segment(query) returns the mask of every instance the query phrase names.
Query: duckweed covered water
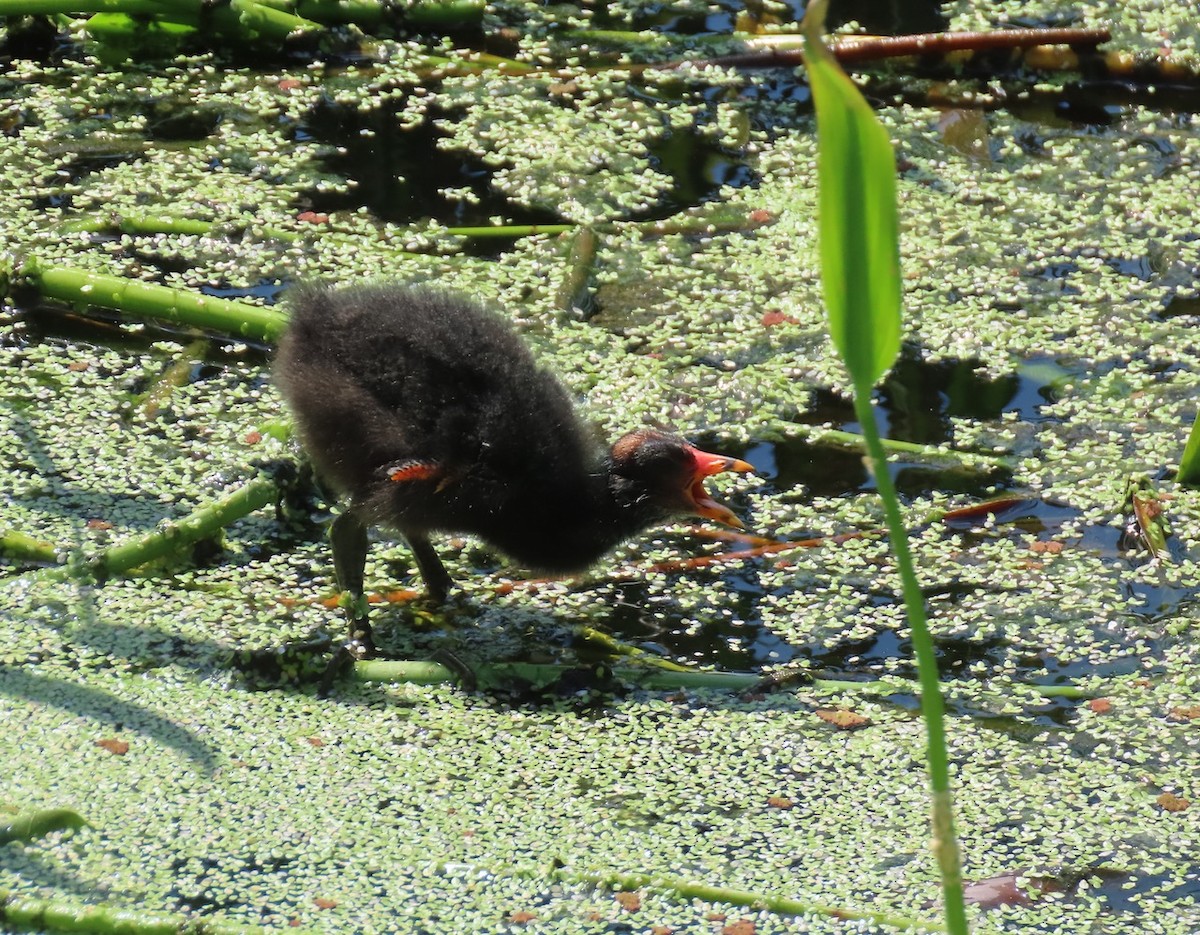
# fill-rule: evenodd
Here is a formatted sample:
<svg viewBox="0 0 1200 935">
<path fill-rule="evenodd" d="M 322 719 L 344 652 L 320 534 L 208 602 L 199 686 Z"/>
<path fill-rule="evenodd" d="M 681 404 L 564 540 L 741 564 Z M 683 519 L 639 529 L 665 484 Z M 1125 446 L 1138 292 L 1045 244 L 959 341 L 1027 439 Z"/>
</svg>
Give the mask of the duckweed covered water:
<svg viewBox="0 0 1200 935">
<path fill-rule="evenodd" d="M 629 871 L 930 920 L 938 886 L 922 827 L 927 807 L 905 624 L 871 486 L 857 454 L 812 434 L 816 426 L 850 430 L 845 377 L 827 347 L 818 295 L 812 126 L 792 72 L 425 78 L 399 43 L 385 66 L 228 69 L 204 57 L 142 70 L 15 62 L 0 78 L 7 102 L 0 148 L 3 249 L 60 264 L 270 304 L 296 279 L 387 276 L 443 282 L 504 306 L 606 434 L 653 421 L 755 462 L 761 473 L 714 484 L 758 536 L 825 543 L 697 569 L 685 561 L 740 545 L 671 528 L 622 549 L 583 580 L 508 591 L 496 585 L 522 572 L 467 541 L 443 550 L 464 591 L 444 612 L 418 602 L 379 605 L 374 615 L 383 653 L 420 659 L 450 647 L 469 663 L 506 659 L 594 663 L 598 651 L 577 634 L 589 625 L 672 661 L 740 670 L 801 666 L 853 683 L 837 691 L 800 683 L 761 696 L 578 689 L 561 697 L 347 683 L 318 700 L 308 659 L 281 652 L 340 632 L 323 529 L 329 510 L 315 495 L 256 512 L 182 555 L 99 585 L 80 571 L 87 556 L 185 516 L 294 454 L 262 351 L 217 340 L 195 355 L 193 336 L 46 307 L 16 287 L 0 328 L 0 526 L 51 544 L 70 575 L 11 558 L 0 581 L 0 704 L 9 741 L 0 798 L 18 807 L 75 809 L 90 825 L 4 846 L 0 890 L 285 930 L 376 931 L 712 932 L 748 919 L 757 933 L 890 931 L 884 924 L 775 913 L 645 886 L 634 910 L 589 877 Z M 1200 271 L 1194 212 L 1200 165 L 1196 115 L 1141 98 L 1093 112 L 995 107 L 983 114 L 985 160 L 945 141 L 938 109 L 899 102 L 881 107 L 900 154 L 909 352 L 878 397 L 892 437 L 1009 459 L 1002 471 L 901 455 L 897 463 L 946 683 L 967 877 L 1082 874 L 1085 882 L 1023 904 L 977 912 L 976 932 L 1196 932 L 1198 816 L 1197 494 L 1170 481 L 1199 397 L 1195 331 Z M 557 307 L 569 247 L 553 234 L 482 246 L 445 228 L 492 218 L 601 223 L 590 317 Z M 1172 528 L 1170 559 L 1157 561 L 1122 532 L 1128 475 L 1154 477 Z M 1115 16 L 1118 43 L 1193 55 L 1194 31 L 1154 10 L 1081 7 L 1085 22 Z M 756 228 L 647 235 L 639 219 L 716 210 L 771 216 Z M 184 215 L 212 223 L 205 234 L 67 230 L 68 222 Z M 382 533 L 367 565 L 369 587 L 386 592 L 414 578 L 408 549 Z M 257 651 L 281 659 L 270 686 L 256 690 L 240 662 Z M 150 414 L 138 403 L 181 358 L 187 373 Z M 991 518 L 939 519 L 998 493 L 1015 499 Z M 983 7 L 949 8 L 950 26 L 980 25 Z M 817 713 L 844 709 L 867 720 L 842 731 Z M 531 35 L 518 53 L 549 55 L 549 40 Z M 1046 697 L 1068 681 L 1091 697 Z"/>
</svg>

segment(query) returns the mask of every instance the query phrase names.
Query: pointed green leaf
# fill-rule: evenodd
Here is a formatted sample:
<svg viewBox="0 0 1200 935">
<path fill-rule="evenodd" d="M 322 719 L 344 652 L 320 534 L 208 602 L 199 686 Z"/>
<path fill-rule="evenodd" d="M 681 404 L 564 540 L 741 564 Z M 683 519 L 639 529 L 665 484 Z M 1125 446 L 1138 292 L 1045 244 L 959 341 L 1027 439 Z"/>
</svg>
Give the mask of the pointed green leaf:
<svg viewBox="0 0 1200 935">
<path fill-rule="evenodd" d="M 1200 486 L 1200 414 L 1198 414 L 1188 437 L 1181 460 L 1177 480 L 1182 484 L 1193 486 Z"/>
<path fill-rule="evenodd" d="M 805 19 L 805 57 L 818 120 L 819 228 L 823 288 L 833 341 L 850 372 L 857 392 L 869 390 L 891 365 L 900 349 L 900 282 L 894 153 L 885 128 L 825 45 L 819 31 L 826 4 L 824 0 L 811 4 Z"/>
</svg>

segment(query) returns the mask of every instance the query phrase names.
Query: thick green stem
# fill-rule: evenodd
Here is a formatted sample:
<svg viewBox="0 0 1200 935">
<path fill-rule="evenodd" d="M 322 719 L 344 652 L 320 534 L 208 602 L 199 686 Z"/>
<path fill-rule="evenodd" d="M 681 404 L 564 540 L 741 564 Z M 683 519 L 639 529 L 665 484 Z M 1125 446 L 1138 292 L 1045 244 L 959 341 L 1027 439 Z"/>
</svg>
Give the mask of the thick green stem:
<svg viewBox="0 0 1200 935">
<path fill-rule="evenodd" d="M 232 35 L 244 35 L 249 32 L 280 41 L 301 33 L 324 29 L 322 25 L 284 10 L 276 9 L 253 0 L 231 0 L 228 6 L 212 8 L 204 13 L 200 0 L 0 0 L 0 16 L 69 14 L 74 15 L 88 15 L 100 13 L 120 13 L 132 16 L 145 16 L 164 21 L 200 26 L 206 17 L 214 25 Z"/>
<path fill-rule="evenodd" d="M 109 275 L 62 267 L 44 267 L 34 261 L 26 261 L 18 271 L 18 276 L 45 297 L 66 302 L 76 306 L 94 306 L 110 309 L 132 317 L 142 317 L 215 331 L 230 338 L 262 343 L 273 343 L 283 331 L 287 320 L 281 312 L 244 303 L 212 297 Z"/>
<path fill-rule="evenodd" d="M 251 0 L 231 0 L 227 9 L 216 7 L 215 11 L 219 24 L 233 35 L 243 35 L 245 30 L 280 41 L 298 36 L 308 32 L 323 32 L 325 28 L 322 24 Z"/>
<path fill-rule="evenodd" d="M 278 496 L 278 484 L 272 477 L 260 476 L 234 492 L 176 522 L 165 521 L 153 532 L 136 540 L 115 546 L 105 551 L 91 563 L 91 569 L 98 578 L 104 579 L 174 553 L 180 549 L 214 535 L 230 523 L 275 501 Z"/>
<path fill-rule="evenodd" d="M 57 229 L 65 233 L 89 233 L 116 232 L 139 235 L 177 234 L 198 236 L 225 235 L 253 226 L 249 220 L 244 226 L 230 221 L 216 222 L 209 220 L 161 215 L 119 215 L 114 213 L 102 216 L 75 218 L 63 222 Z M 255 234 L 272 239 L 290 242 L 298 240 L 299 236 L 296 232 L 275 228 L 261 228 L 254 226 Z"/>
<path fill-rule="evenodd" d="M 62 14 L 85 15 L 100 13 L 122 13 L 130 15 L 160 16 L 170 12 L 171 7 L 157 0 L 0 0 L 0 17 L 31 15 L 51 15 Z"/>
<path fill-rule="evenodd" d="M 30 561 L 46 563 L 56 563 L 58 559 L 56 550 L 53 544 L 35 538 L 23 533 L 12 530 L 0 530 L 0 556 L 14 561 Z"/>
<path fill-rule="evenodd" d="M 954 824 L 943 704 L 935 647 L 928 626 L 920 584 L 917 577 L 896 491 L 888 470 L 887 459 L 879 434 L 871 401 L 871 386 L 856 386 L 855 411 L 863 433 L 880 497 L 883 503 L 892 550 L 896 557 L 919 675 L 921 710 L 927 733 L 927 766 L 932 796 L 933 849 L 941 871 L 947 928 L 951 932 L 968 932 L 963 891 L 961 857 Z"/>
<path fill-rule="evenodd" d="M 0 824 L 0 846 L 15 841 L 31 841 L 54 831 L 65 830 L 76 830 L 88 824 L 76 811 L 65 808 L 49 808 L 34 810 L 23 810 L 18 812 L 5 824 Z"/>
<path fill-rule="evenodd" d="M 292 12 L 297 15 L 326 24 L 352 23 L 365 28 L 375 27 L 386 19 L 411 25 L 434 28 L 459 29 L 477 24 L 483 13 L 484 3 L 479 0 L 425 0 L 408 7 L 376 0 L 259 0 L 264 5 Z"/>
<path fill-rule="evenodd" d="M 485 0 L 420 0 L 406 9 L 403 20 L 411 25 L 437 29 L 457 29 L 477 25 L 481 22 L 485 7 Z"/>
</svg>

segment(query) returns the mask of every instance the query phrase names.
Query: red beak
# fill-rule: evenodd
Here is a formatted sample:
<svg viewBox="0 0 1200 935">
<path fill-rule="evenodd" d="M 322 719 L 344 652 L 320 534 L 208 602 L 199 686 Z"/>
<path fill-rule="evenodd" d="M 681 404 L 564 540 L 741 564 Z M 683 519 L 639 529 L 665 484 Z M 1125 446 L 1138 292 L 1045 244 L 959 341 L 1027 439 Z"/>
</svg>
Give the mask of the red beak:
<svg viewBox="0 0 1200 935">
<path fill-rule="evenodd" d="M 753 466 L 742 460 L 706 452 L 690 447 L 696 465 L 694 474 L 691 481 L 684 491 L 684 497 L 690 506 L 693 514 L 737 528 L 743 528 L 743 524 L 732 511 L 712 499 L 703 486 L 703 478 L 727 471 L 754 472 Z"/>
</svg>

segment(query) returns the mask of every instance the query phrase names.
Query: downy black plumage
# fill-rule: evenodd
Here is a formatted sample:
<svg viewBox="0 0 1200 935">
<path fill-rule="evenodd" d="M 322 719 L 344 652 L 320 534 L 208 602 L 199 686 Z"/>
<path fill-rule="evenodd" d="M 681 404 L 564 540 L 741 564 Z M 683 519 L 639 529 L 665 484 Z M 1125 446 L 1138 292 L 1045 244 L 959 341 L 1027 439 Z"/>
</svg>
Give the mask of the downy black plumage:
<svg viewBox="0 0 1200 935">
<path fill-rule="evenodd" d="M 711 499 L 703 489 L 703 477 L 724 470 L 752 470 L 746 462 L 701 452 L 674 435 L 645 429 L 625 435 L 606 452 L 575 412 L 569 394 L 552 374 L 539 366 L 506 319 L 455 293 L 392 282 L 333 289 L 320 286 L 298 287 L 290 292 L 291 322 L 279 348 L 275 374 L 305 447 L 320 476 L 344 495 L 365 557 L 365 526 L 378 524 L 397 530 L 409 540 L 430 594 L 442 598 L 452 583 L 428 539 L 432 532 L 471 533 L 522 565 L 542 573 L 583 571 L 619 542 L 672 515 L 693 514 L 740 526 L 733 513 Z M 350 591 L 362 580 L 351 571 Z"/>
</svg>

